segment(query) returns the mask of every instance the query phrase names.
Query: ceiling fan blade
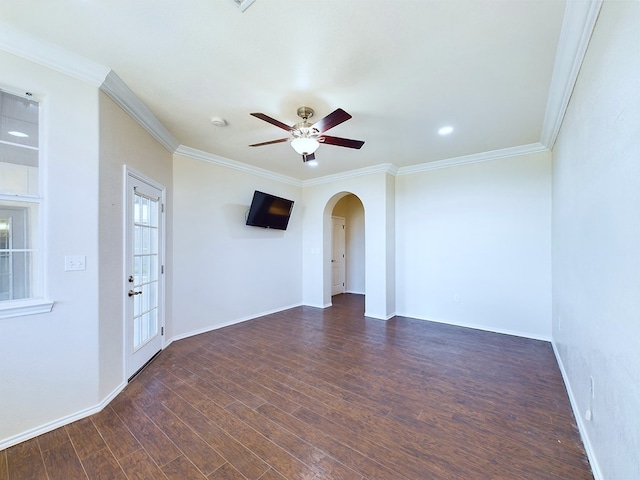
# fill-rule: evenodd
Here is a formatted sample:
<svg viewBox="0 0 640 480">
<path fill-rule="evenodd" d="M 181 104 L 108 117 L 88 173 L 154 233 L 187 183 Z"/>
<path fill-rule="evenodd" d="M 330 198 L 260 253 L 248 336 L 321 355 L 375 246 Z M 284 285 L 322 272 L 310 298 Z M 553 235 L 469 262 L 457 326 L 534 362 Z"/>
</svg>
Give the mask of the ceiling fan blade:
<svg viewBox="0 0 640 480">
<path fill-rule="evenodd" d="M 288 138 L 281 138 L 283 139 L 279 139 L 265 142 L 249 145 L 251 147 L 255 147 L 273 144 L 285 142 L 291 140 Z"/>
<path fill-rule="evenodd" d="M 317 122 L 313 124 L 313 127 L 317 129 L 321 133 L 322 133 L 352 118 L 352 116 L 343 110 L 339 108 L 336 110 Z"/>
<path fill-rule="evenodd" d="M 344 147 L 359 149 L 364 145 L 364 141 L 355 140 L 337 137 L 322 135 L 318 140 L 326 144 L 334 145 Z"/>
<path fill-rule="evenodd" d="M 314 153 L 308 154 L 307 155 L 303 154 L 302 153 L 303 161 L 303 162 L 307 162 L 310 161 L 315 160 L 315 154 Z"/>
<path fill-rule="evenodd" d="M 287 131 L 292 131 L 292 127 L 289 126 L 277 120 L 262 113 L 251 113 L 250 115 L 260 119 Z"/>
</svg>

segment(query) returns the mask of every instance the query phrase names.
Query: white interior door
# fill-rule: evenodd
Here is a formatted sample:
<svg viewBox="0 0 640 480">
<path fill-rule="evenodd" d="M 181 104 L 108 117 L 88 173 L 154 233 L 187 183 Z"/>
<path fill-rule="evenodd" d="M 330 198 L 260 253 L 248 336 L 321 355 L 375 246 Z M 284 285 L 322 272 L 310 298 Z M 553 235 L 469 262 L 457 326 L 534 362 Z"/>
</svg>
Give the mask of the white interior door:
<svg viewBox="0 0 640 480">
<path fill-rule="evenodd" d="M 340 294 L 345 292 L 345 219 L 341 217 L 332 217 L 332 295 Z"/>
<path fill-rule="evenodd" d="M 127 379 L 131 377 L 162 349 L 164 330 L 163 305 L 163 236 L 163 188 L 128 170 L 126 178 L 126 201 L 127 207 L 125 241 L 126 270 L 125 289 L 125 360 Z"/>
</svg>

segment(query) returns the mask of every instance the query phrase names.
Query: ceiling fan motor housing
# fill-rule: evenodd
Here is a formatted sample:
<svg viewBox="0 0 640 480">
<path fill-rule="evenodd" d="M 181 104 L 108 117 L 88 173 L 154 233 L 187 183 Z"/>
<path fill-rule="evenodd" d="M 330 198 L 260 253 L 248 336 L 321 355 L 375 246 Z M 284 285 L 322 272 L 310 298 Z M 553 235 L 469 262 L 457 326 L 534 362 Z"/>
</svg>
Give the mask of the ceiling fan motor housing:
<svg viewBox="0 0 640 480">
<path fill-rule="evenodd" d="M 306 120 L 314 115 L 314 111 L 311 107 L 304 107 L 304 106 L 297 109 L 297 115 L 304 120 Z"/>
</svg>

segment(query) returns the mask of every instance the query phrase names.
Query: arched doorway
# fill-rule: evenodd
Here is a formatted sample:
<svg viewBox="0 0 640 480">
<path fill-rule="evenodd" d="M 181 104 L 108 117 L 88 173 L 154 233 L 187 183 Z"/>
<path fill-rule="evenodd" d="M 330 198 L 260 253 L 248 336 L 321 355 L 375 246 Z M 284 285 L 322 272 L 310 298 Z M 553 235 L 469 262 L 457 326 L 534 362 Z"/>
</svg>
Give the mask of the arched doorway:
<svg viewBox="0 0 640 480">
<path fill-rule="evenodd" d="M 352 193 L 347 193 L 338 200 L 331 211 L 332 223 L 332 273 L 331 277 L 332 283 L 332 296 L 337 293 L 348 293 L 364 295 L 365 291 L 365 226 L 364 207 L 360 199 Z M 339 230 L 341 222 L 343 226 L 343 237 L 344 241 L 342 252 L 336 252 L 336 248 L 340 248 L 341 240 L 335 237 L 340 234 Z M 335 284 L 340 273 L 339 268 L 343 269 L 342 274 L 344 288 L 339 292 Z"/>
</svg>

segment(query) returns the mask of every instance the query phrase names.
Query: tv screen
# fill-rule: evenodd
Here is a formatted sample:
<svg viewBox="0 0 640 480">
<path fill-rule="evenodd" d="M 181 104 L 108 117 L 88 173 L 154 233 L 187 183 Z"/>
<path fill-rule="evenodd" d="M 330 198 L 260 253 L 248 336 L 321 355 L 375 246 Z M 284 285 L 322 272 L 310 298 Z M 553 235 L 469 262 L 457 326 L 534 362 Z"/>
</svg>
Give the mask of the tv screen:
<svg viewBox="0 0 640 480">
<path fill-rule="evenodd" d="M 287 229 L 288 224 L 294 202 L 289 200 L 259 191 L 255 191 L 253 197 L 251 205 L 247 216 L 246 225 L 268 228 L 283 230 Z"/>
</svg>

